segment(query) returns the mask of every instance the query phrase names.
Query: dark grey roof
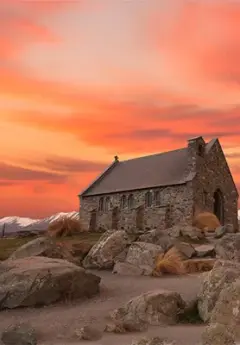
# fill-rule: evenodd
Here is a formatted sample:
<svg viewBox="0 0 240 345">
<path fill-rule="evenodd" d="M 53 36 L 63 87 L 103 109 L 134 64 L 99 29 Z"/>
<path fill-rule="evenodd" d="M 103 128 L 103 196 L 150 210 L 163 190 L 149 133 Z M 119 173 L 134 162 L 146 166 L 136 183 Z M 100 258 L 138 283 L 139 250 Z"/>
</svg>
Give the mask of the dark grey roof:
<svg viewBox="0 0 240 345">
<path fill-rule="evenodd" d="M 110 166 L 111 168 L 107 170 L 104 174 L 85 190 L 82 195 L 86 196 L 103 194 L 141 189 L 162 186 L 166 186 L 185 183 L 195 177 L 192 175 L 187 176 L 188 160 L 188 155 L 187 148 L 180 149 L 163 153 L 146 156 L 123 161 L 116 162 Z"/>
</svg>

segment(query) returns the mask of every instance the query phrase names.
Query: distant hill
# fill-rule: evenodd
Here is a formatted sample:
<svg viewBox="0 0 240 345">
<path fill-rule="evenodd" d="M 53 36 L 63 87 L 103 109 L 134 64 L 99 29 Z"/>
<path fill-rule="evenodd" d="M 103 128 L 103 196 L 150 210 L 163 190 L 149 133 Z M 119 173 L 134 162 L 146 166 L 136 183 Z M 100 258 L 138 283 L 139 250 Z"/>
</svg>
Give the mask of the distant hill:
<svg viewBox="0 0 240 345">
<path fill-rule="evenodd" d="M 43 219 L 34 219 L 23 217 L 11 216 L 13 217 L 5 217 L 0 219 L 0 237 L 3 230 L 5 223 L 5 237 L 7 234 L 7 236 L 16 234 L 20 232 L 24 232 L 28 231 L 31 232 L 35 231 L 38 232 L 45 231 L 50 223 L 62 217 L 67 217 L 77 219 L 79 218 L 79 213 L 75 211 L 71 212 L 61 212 L 48 217 Z"/>
</svg>

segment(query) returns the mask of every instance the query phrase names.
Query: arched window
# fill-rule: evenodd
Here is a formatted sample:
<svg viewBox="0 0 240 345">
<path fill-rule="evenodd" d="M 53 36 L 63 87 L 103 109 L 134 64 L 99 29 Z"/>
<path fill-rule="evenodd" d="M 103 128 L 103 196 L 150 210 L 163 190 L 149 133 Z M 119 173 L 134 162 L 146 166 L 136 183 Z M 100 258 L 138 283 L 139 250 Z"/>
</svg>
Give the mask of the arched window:
<svg viewBox="0 0 240 345">
<path fill-rule="evenodd" d="M 110 209 L 110 197 L 107 197 L 105 201 L 105 211 L 109 211 Z"/>
<path fill-rule="evenodd" d="M 213 196 L 214 202 L 213 209 L 214 213 L 217 217 L 222 225 L 224 225 L 224 197 L 220 189 L 217 189 L 214 194 Z"/>
<path fill-rule="evenodd" d="M 205 156 L 204 155 L 205 149 L 203 145 L 201 144 L 199 144 L 198 149 L 198 155 L 201 157 Z"/>
<path fill-rule="evenodd" d="M 147 207 L 151 207 L 152 205 L 152 194 L 149 190 L 145 195 L 145 206 Z"/>
<path fill-rule="evenodd" d="M 99 211 L 103 211 L 104 205 L 104 199 L 102 196 L 99 200 Z"/>
<path fill-rule="evenodd" d="M 122 195 L 120 205 L 121 203 L 121 209 L 123 209 L 127 206 L 126 205 L 127 200 L 125 195 Z"/>
<path fill-rule="evenodd" d="M 128 197 L 128 209 L 133 209 L 134 205 L 134 199 L 133 194 L 130 194 Z"/>
<path fill-rule="evenodd" d="M 156 206 L 159 206 L 160 204 L 160 193 L 158 190 L 154 192 L 154 202 Z"/>
</svg>

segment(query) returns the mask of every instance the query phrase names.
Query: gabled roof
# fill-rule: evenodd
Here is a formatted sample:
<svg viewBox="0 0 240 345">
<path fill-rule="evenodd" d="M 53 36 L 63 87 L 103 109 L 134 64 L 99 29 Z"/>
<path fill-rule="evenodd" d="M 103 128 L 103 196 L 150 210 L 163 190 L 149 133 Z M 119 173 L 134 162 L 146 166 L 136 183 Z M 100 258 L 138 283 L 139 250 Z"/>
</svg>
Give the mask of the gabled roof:
<svg viewBox="0 0 240 345">
<path fill-rule="evenodd" d="M 102 175 L 81 194 L 83 196 L 89 196 L 105 194 L 119 192 L 164 186 L 183 184 L 194 178 L 194 175 L 187 175 L 188 163 L 188 153 L 187 148 L 180 149 L 163 153 L 146 156 L 123 161 L 116 161 Z"/>
</svg>

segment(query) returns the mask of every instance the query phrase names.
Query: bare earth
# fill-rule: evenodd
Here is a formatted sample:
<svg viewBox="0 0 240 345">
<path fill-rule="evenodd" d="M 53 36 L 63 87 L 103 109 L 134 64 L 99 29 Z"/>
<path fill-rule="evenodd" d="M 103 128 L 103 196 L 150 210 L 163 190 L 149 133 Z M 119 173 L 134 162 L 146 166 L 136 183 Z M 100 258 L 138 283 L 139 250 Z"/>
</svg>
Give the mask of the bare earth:
<svg viewBox="0 0 240 345">
<path fill-rule="evenodd" d="M 111 272 L 93 272 L 102 277 L 101 291 L 99 295 L 90 300 L 78 301 L 72 304 L 68 303 L 63 303 L 49 307 L 12 310 L 8 310 L 0 312 L 0 332 L 11 324 L 18 322 L 30 322 L 33 327 L 39 332 L 39 345 L 75 345 L 80 344 L 85 345 L 89 344 L 100 345 L 130 345 L 133 339 L 140 338 L 146 335 L 156 335 L 166 337 L 173 340 L 176 340 L 178 345 L 196 345 L 200 340 L 204 326 L 186 325 L 181 325 L 165 327 L 150 327 L 147 332 L 122 334 L 104 334 L 102 339 L 94 342 L 86 341 L 79 341 L 74 335 L 74 331 L 87 324 L 91 324 L 103 328 L 108 321 L 108 313 L 134 297 L 144 292 L 159 289 L 166 289 L 179 292 L 186 301 L 195 297 L 199 289 L 200 280 L 198 275 L 190 275 L 182 277 L 168 277 L 160 278 L 124 276 L 113 275 Z"/>
</svg>

